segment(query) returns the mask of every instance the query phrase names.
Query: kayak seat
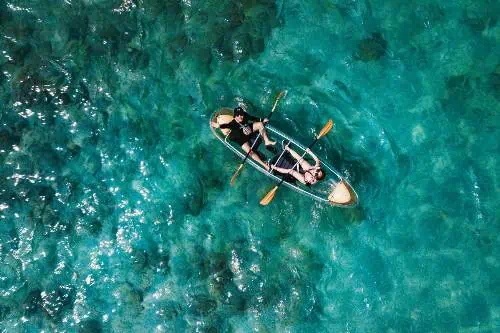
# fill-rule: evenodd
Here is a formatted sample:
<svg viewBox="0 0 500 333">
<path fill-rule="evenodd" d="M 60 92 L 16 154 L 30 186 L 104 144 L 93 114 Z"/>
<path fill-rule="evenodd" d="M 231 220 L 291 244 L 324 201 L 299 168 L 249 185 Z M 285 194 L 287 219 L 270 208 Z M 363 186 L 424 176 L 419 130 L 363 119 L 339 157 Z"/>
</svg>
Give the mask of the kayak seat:
<svg viewBox="0 0 500 333">
<path fill-rule="evenodd" d="M 221 114 L 216 117 L 216 120 L 219 125 L 230 123 L 233 119 L 233 116 L 231 115 L 225 114 Z M 226 136 L 229 134 L 230 130 L 231 129 L 220 129 L 222 133 Z"/>
</svg>

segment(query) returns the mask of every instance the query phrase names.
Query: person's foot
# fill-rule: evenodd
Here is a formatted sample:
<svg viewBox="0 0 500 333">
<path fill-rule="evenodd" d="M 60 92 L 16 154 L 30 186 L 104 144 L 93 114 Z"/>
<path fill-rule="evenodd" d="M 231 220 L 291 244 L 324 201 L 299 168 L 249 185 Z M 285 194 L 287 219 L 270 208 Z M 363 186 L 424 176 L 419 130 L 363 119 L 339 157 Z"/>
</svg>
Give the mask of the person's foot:
<svg viewBox="0 0 500 333">
<path fill-rule="evenodd" d="M 276 141 L 269 140 L 265 142 L 265 145 L 268 146 L 272 146 L 276 144 Z"/>
<path fill-rule="evenodd" d="M 290 143 L 290 141 L 286 139 L 284 139 L 284 141 L 283 139 L 281 143 L 282 145 L 282 149 L 284 150 Z"/>
</svg>

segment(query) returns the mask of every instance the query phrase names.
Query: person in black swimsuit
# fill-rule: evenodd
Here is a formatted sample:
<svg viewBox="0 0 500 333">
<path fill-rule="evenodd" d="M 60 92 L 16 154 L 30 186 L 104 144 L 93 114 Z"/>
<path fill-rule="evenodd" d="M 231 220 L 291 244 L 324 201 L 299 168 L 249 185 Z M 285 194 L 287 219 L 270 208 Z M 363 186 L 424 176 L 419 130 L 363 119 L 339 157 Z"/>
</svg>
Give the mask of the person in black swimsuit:
<svg viewBox="0 0 500 333">
<path fill-rule="evenodd" d="M 233 110 L 233 120 L 226 124 L 219 124 L 215 122 L 211 122 L 212 127 L 231 130 L 229 134 L 229 139 L 239 144 L 246 153 L 247 153 L 251 150 L 250 137 L 253 132 L 258 131 L 264 140 L 265 146 L 270 146 L 275 145 L 275 141 L 270 140 L 264 126 L 269 121 L 266 117 L 265 119 L 255 117 L 245 112 L 242 107 L 238 107 Z M 270 170 L 269 165 L 262 160 L 254 151 L 250 152 L 250 157 L 260 164 L 268 171 Z"/>
<path fill-rule="evenodd" d="M 311 156 L 314 161 L 314 165 L 311 165 L 308 161 L 303 158 L 287 144 L 283 144 L 283 148 L 285 153 L 283 157 L 280 161 L 272 161 L 271 169 L 285 176 L 285 181 L 293 181 L 294 178 L 304 185 L 309 186 L 313 185 L 324 178 L 325 174 L 321 167 L 321 162 L 309 148 L 305 151 Z"/>
</svg>

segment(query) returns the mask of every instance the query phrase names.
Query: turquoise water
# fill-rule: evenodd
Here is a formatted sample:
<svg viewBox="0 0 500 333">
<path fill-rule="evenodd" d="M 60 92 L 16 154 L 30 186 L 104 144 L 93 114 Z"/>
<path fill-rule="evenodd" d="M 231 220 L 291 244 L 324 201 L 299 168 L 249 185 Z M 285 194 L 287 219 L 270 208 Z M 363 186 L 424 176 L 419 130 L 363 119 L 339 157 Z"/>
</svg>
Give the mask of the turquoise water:
<svg viewBox="0 0 500 333">
<path fill-rule="evenodd" d="M 500 6 L 498 1 L 278 1 L 44 0 L 0 1 L 0 164 L 0 328 L 7 332 L 128 332 L 496 332 L 500 326 L 499 166 L 500 82 Z M 270 206 L 261 207 L 258 202 L 273 185 L 248 165 L 231 188 L 229 182 L 239 160 L 212 136 L 207 122 L 214 109 L 245 102 L 256 116 L 268 113 L 278 91 L 287 90 L 271 122 L 306 145 L 330 117 L 336 127 L 316 145 L 316 151 L 345 175 L 359 194 L 360 204 L 355 210 L 323 206 L 282 186 Z"/>
</svg>

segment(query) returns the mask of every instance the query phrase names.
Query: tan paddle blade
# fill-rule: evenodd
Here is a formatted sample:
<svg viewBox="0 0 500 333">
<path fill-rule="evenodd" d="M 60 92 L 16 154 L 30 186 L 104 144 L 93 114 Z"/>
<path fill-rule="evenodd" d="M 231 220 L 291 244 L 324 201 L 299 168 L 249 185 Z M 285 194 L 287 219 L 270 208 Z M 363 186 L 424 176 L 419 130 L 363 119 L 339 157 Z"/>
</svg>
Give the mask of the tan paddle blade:
<svg viewBox="0 0 500 333">
<path fill-rule="evenodd" d="M 233 175 L 231 179 L 230 184 L 231 186 L 234 185 L 236 179 L 242 169 L 244 165 L 245 164 L 241 163 L 236 171 Z"/>
<path fill-rule="evenodd" d="M 278 188 L 278 186 L 275 186 L 272 190 L 268 192 L 264 198 L 260 201 L 260 204 L 264 206 L 268 205 L 273 199 Z"/>
<path fill-rule="evenodd" d="M 281 91 L 276 98 L 272 109 L 271 112 L 271 113 L 274 112 L 275 109 L 279 100 L 285 93 L 285 91 Z"/>
<path fill-rule="evenodd" d="M 327 123 L 322 129 L 317 137 L 317 139 L 318 139 L 327 134 L 332 128 L 334 123 L 333 124 L 333 120 L 329 119 Z"/>
</svg>

